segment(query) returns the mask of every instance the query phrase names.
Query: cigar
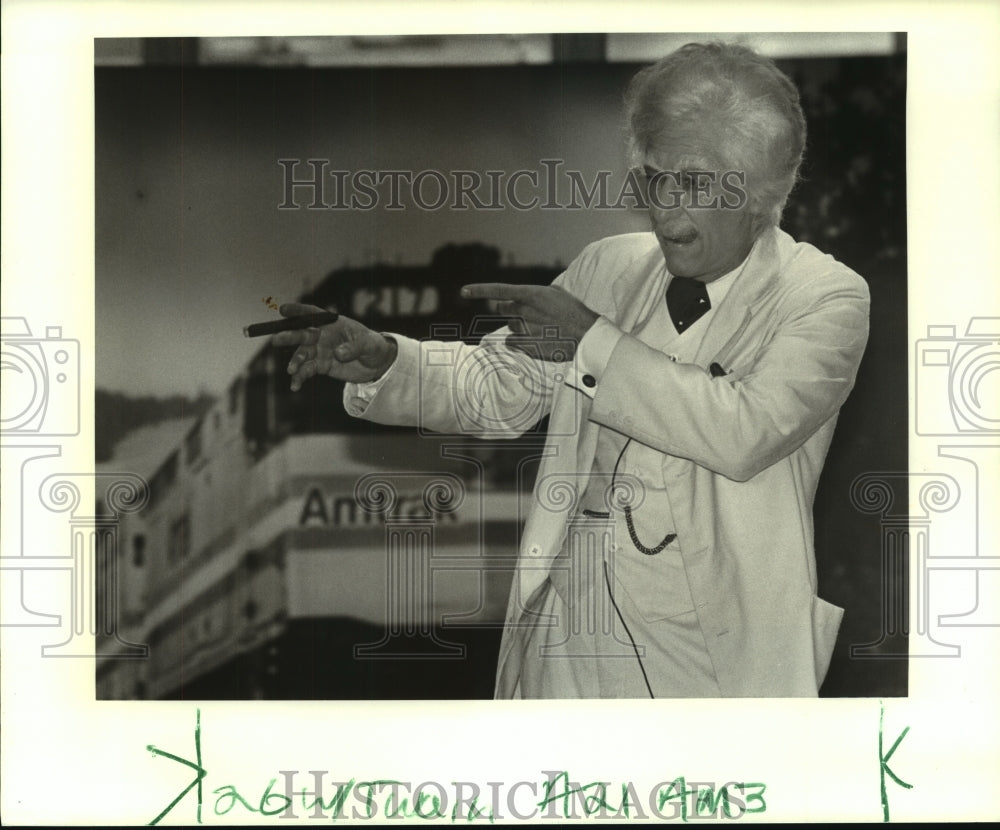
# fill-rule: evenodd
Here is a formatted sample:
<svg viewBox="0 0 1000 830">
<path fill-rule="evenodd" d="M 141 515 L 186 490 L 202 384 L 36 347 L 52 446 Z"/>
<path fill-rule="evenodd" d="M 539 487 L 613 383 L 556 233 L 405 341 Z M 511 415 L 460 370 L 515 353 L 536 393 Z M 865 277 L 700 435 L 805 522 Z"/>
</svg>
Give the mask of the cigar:
<svg viewBox="0 0 1000 830">
<path fill-rule="evenodd" d="M 269 335 L 284 331 L 294 330 L 330 324 L 337 321 L 339 316 L 337 312 L 325 311 L 314 313 L 294 316 L 268 322 L 252 324 L 244 327 L 243 332 L 245 337 L 255 337 Z"/>
</svg>

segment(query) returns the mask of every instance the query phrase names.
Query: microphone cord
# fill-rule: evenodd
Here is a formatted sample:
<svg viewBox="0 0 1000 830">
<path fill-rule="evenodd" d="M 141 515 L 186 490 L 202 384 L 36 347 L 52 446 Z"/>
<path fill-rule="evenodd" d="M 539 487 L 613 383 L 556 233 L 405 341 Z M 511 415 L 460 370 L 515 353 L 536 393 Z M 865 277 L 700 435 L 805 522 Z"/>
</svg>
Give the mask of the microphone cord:
<svg viewBox="0 0 1000 830">
<path fill-rule="evenodd" d="M 605 582 L 607 587 L 609 597 L 616 612 L 628 636 L 634 651 L 650 698 L 655 699 L 638 647 L 626 622 L 615 600 L 608 573 L 607 561 L 603 561 L 603 566 Z"/>
<path fill-rule="evenodd" d="M 677 537 L 675 533 L 667 533 L 661 542 L 653 548 L 647 547 L 640 542 L 632 517 L 632 510 L 630 505 L 626 503 L 623 508 L 625 514 L 626 524 L 631 540 L 636 549 L 647 556 L 651 556 L 659 553 Z M 629 438 L 622 449 L 615 464 L 610 487 L 610 492 L 613 498 L 616 479 L 619 467 L 626 451 L 633 439 Z"/>
</svg>

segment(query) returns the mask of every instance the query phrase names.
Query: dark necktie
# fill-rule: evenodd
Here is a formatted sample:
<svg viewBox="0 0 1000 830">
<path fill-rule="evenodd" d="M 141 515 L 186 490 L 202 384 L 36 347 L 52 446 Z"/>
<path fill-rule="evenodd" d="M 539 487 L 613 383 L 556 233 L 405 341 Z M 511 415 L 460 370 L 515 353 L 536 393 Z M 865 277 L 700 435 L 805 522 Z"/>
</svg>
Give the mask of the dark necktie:
<svg viewBox="0 0 1000 830">
<path fill-rule="evenodd" d="M 690 278 L 676 276 L 671 279 L 666 291 L 666 300 L 669 314 L 677 332 L 682 334 L 695 322 L 711 308 L 706 285 L 702 281 Z"/>
</svg>

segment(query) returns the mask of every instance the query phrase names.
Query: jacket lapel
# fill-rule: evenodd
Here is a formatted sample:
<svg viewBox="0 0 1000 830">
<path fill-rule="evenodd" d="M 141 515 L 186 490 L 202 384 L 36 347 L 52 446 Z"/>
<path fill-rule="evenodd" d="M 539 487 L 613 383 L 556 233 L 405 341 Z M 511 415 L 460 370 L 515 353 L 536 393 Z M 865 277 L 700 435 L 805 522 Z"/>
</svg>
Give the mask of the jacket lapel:
<svg viewBox="0 0 1000 830">
<path fill-rule="evenodd" d="M 706 368 L 720 355 L 725 356 L 742 334 L 761 303 L 769 295 L 779 270 L 777 265 L 779 250 L 784 234 L 775 227 L 764 232 L 755 243 L 741 273 L 726 297 L 713 316 L 699 346 L 694 362 Z M 655 303 L 664 301 L 666 288 L 671 277 L 664 264 L 649 277 L 650 270 L 648 260 L 643 259 L 636 268 L 630 270 L 614 283 L 612 290 L 614 309 L 608 316 L 626 333 L 632 332 L 640 322 L 649 316 Z M 648 256 L 662 261 L 662 254 L 657 246 Z"/>
<path fill-rule="evenodd" d="M 613 284 L 612 291 L 614 307 L 608 315 L 617 326 L 626 333 L 632 332 L 640 321 L 646 319 L 652 311 L 655 303 L 663 299 L 669 276 L 659 248 L 657 245 L 653 250 Z M 649 259 L 658 260 L 659 267 L 655 267 L 651 278 Z"/>
<path fill-rule="evenodd" d="M 778 272 L 776 250 L 780 231 L 775 227 L 766 231 L 757 239 L 740 274 L 710 321 L 693 362 L 705 368 L 718 358 L 725 358 L 745 331 L 750 321 L 772 289 Z"/>
</svg>

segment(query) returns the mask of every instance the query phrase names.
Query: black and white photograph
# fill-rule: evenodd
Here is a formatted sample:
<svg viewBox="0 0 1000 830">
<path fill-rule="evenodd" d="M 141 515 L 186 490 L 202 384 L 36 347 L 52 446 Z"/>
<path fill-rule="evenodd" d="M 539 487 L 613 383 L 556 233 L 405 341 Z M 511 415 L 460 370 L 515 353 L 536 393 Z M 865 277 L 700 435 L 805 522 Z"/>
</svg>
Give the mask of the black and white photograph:
<svg viewBox="0 0 1000 830">
<path fill-rule="evenodd" d="M 97 467 L 134 472 L 148 482 L 148 501 L 119 526 L 117 620 L 108 660 L 97 663 L 100 699 L 556 698 L 906 695 L 906 642 L 901 605 L 883 607 L 883 596 L 905 596 L 905 562 L 883 562 L 880 525 L 851 490 L 867 470 L 906 470 L 906 38 L 904 33 L 556 34 L 538 35 L 95 40 Z M 331 310 L 348 319 L 276 335 L 244 338 L 243 326 Z M 710 306 L 689 334 L 671 306 L 673 276 L 712 292 L 673 303 Z M 114 642 L 149 644 L 149 660 L 115 660 Z"/>
<path fill-rule="evenodd" d="M 1000 319 L 994 229 L 1000 214 L 1000 11 L 984 0 L 947 8 L 933 4 L 651 3 L 248 2 L 8 3 L 2 5 L 2 476 L 0 809 L 5 823 L 40 825 L 345 823 L 474 824 L 709 821 L 965 821 L 991 818 L 1000 724 L 994 712 L 1000 603 L 997 524 Z"/>
</svg>

